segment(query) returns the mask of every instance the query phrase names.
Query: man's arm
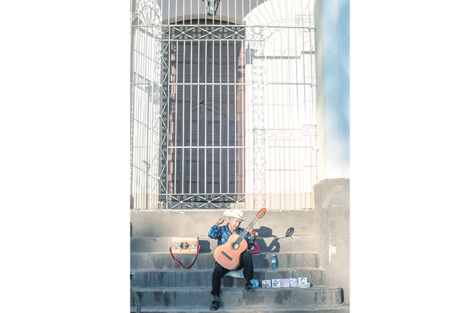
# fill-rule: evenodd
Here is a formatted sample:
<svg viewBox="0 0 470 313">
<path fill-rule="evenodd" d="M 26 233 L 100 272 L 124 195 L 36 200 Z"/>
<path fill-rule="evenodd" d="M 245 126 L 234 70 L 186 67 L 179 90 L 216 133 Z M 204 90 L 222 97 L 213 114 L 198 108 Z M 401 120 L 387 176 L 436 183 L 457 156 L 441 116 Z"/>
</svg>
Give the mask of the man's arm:
<svg viewBox="0 0 470 313">
<path fill-rule="evenodd" d="M 216 239 L 220 239 L 222 235 L 221 228 L 218 226 L 225 221 L 224 220 L 223 218 L 220 218 L 211 228 L 208 235 L 211 238 Z"/>
<path fill-rule="evenodd" d="M 256 238 L 256 234 L 253 228 L 251 227 L 247 227 L 248 234 L 245 237 L 246 240 L 248 244 L 248 249 L 250 249 L 254 247 Z"/>
</svg>

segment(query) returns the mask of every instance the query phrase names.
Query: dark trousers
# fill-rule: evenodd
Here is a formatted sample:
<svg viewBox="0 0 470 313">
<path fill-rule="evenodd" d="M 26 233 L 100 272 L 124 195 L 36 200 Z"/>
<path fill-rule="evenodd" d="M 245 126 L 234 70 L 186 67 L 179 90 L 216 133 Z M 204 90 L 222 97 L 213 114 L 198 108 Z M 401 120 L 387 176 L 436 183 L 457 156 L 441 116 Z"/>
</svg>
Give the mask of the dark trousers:
<svg viewBox="0 0 470 313">
<path fill-rule="evenodd" d="M 250 282 L 253 278 L 254 274 L 252 254 L 248 251 L 246 251 L 241 254 L 240 259 L 240 263 L 238 267 L 233 270 L 238 270 L 243 268 L 243 272 L 246 282 Z M 212 276 L 212 289 L 211 294 L 213 295 L 220 296 L 220 290 L 221 280 L 230 270 L 223 267 L 216 262 Z"/>
</svg>

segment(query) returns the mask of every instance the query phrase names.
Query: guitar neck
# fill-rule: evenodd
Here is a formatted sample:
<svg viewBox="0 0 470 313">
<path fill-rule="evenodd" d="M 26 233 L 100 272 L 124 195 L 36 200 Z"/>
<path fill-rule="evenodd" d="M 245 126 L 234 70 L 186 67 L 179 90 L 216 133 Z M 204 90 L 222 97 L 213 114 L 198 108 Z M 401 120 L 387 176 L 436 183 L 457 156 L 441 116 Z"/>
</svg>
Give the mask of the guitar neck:
<svg viewBox="0 0 470 313">
<path fill-rule="evenodd" d="M 241 242 L 248 233 L 248 231 L 246 228 L 235 242 L 236 244 L 240 244 Z M 259 218 L 255 217 L 248 226 L 249 227 L 253 227 L 255 225 L 258 220 L 258 219 Z"/>
</svg>

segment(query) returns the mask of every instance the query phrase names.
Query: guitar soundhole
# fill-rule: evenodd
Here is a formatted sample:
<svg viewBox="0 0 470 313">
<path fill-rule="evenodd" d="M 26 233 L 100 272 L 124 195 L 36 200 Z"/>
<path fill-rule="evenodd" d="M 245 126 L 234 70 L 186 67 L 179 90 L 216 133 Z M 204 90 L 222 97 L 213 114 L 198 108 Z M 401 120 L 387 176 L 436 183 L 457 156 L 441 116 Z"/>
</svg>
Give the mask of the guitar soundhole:
<svg viewBox="0 0 470 313">
<path fill-rule="evenodd" d="M 235 250 L 236 250 L 240 247 L 239 246 L 237 243 L 233 243 L 235 244 L 232 244 L 232 248 Z"/>
</svg>

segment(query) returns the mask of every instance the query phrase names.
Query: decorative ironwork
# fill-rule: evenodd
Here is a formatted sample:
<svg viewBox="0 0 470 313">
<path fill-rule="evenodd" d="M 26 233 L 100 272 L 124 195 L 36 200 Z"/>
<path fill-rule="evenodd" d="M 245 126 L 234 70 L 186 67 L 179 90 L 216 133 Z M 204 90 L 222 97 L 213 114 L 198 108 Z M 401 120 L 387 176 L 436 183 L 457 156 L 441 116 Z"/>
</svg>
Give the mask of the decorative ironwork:
<svg viewBox="0 0 470 313">
<path fill-rule="evenodd" d="M 246 195 L 238 194 L 225 194 L 221 195 L 207 194 L 170 194 L 168 195 L 161 195 L 160 200 L 162 208 L 171 209 L 227 209 L 231 208 L 244 209 L 248 208 L 246 202 Z"/>
<path fill-rule="evenodd" d="M 170 34 L 163 39 L 178 40 L 180 41 L 189 40 L 246 40 L 245 31 L 245 26 L 227 25 L 212 25 L 208 26 L 188 25 L 184 26 L 178 25 L 168 26 L 170 30 Z"/>
</svg>

